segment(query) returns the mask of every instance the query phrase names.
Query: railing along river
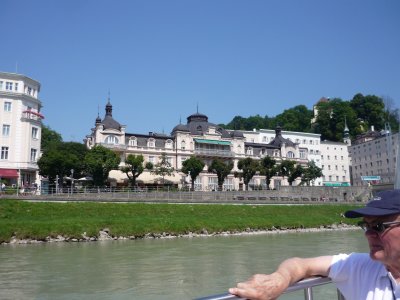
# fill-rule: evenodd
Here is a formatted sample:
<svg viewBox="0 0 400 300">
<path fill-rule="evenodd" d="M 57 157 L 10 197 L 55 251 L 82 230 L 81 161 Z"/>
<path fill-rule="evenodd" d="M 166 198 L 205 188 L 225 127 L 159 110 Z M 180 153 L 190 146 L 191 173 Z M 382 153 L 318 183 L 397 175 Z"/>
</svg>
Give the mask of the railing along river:
<svg viewBox="0 0 400 300">
<path fill-rule="evenodd" d="M 305 279 L 294 284 L 287 289 L 283 294 L 294 292 L 300 290 L 304 290 L 304 300 L 313 300 L 313 287 L 314 287 L 331 283 L 331 279 L 326 277 L 317 277 L 315 278 L 311 278 Z M 197 300 L 227 300 L 244 299 L 228 293 L 223 294 L 215 295 L 194 299 Z M 340 300 L 345 300 L 345 299 L 338 289 L 337 294 L 337 299 Z"/>
</svg>

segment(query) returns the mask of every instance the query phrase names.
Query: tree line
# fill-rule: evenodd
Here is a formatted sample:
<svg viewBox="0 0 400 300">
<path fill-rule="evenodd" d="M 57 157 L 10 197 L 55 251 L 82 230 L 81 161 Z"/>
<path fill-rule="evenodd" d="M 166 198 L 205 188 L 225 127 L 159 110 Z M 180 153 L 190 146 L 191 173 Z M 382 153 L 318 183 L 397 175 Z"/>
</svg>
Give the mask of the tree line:
<svg viewBox="0 0 400 300">
<path fill-rule="evenodd" d="M 373 95 L 363 95 L 359 92 L 351 100 L 347 101 L 337 98 L 330 99 L 329 101 L 321 101 L 316 104 L 318 114 L 313 123 L 314 112 L 302 104 L 286 110 L 282 113 L 274 117 L 256 115 L 245 118 L 240 116 L 236 116 L 227 124 L 220 124 L 223 128 L 235 130 L 272 129 L 279 125 L 286 131 L 307 132 L 321 134 L 321 140 L 342 141 L 346 122 L 352 139 L 367 131 L 374 125 L 375 130 L 381 131 L 385 129 L 385 125 L 388 124 L 393 132 L 398 132 L 399 128 L 399 108 L 395 107 L 393 99 L 387 97 L 383 98 Z"/>
</svg>

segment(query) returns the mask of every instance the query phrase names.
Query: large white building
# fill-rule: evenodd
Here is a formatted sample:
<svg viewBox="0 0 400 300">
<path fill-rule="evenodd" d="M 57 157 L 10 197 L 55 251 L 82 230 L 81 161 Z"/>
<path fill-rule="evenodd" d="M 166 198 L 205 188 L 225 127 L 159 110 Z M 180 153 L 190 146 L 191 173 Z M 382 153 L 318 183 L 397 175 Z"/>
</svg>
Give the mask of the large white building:
<svg viewBox="0 0 400 300">
<path fill-rule="evenodd" d="M 321 164 L 323 175 L 323 185 L 328 186 L 350 186 L 350 163 L 348 150 L 348 146 L 346 143 L 327 141 L 321 141 Z"/>
<path fill-rule="evenodd" d="M 0 72 L 0 124 L 1 128 L 0 141 L 0 179 L 8 185 L 14 185 L 29 186 L 38 181 L 38 172 L 37 160 L 39 156 L 41 148 L 41 131 L 43 115 L 40 112 L 42 104 L 38 97 L 40 90 L 40 83 L 26 76 L 19 74 Z"/>
<path fill-rule="evenodd" d="M 391 134 L 388 132 L 376 132 L 372 126 L 370 131 L 356 138 L 352 145 L 349 148 L 352 166 L 351 171 L 352 184 L 355 186 L 374 184 L 382 184 L 386 185 L 394 183 L 397 163 L 397 159 L 399 156 L 399 133 Z"/>
<path fill-rule="evenodd" d="M 226 130 L 220 126 L 209 122 L 207 116 L 198 112 L 187 117 L 187 123 L 175 126 L 170 135 L 153 133 L 144 134 L 126 133 L 126 127 L 112 118 L 112 104 L 108 101 L 105 115 L 103 119 L 98 116 L 91 134 L 86 137 L 85 142 L 88 148 L 98 145 L 102 145 L 113 150 L 121 156 L 121 167 L 128 154 L 143 155 L 146 162 L 157 163 L 162 153 L 166 154 L 168 160 L 177 171 L 175 175 L 167 178 L 171 183 L 181 186 L 188 183 L 188 177 L 179 171 L 182 167 L 182 162 L 193 155 L 202 159 L 205 163 L 204 171 L 196 178 L 195 186 L 196 190 L 217 190 L 217 175 L 207 171 L 210 164 L 216 158 L 231 162 L 235 165 L 231 174 L 226 178 L 223 188 L 227 190 L 243 190 L 243 181 L 238 177 L 234 176 L 235 171 L 239 171 L 236 165 L 240 159 L 248 157 L 259 160 L 266 156 L 272 156 L 278 163 L 284 160 L 292 160 L 305 167 L 310 160 L 314 161 L 316 165 L 322 168 L 322 158 L 323 154 L 319 134 L 283 131 L 278 126 L 274 131 L 265 129 L 250 131 Z M 126 175 L 119 171 L 112 171 L 109 178 L 112 185 L 127 184 Z M 142 182 L 146 184 L 156 184 L 158 179 L 148 171 L 144 171 L 138 178 L 138 182 Z M 266 188 L 265 177 L 257 174 L 249 183 L 249 188 Z M 288 185 L 287 179 L 279 176 L 273 176 L 270 188 L 276 188 L 282 185 Z M 316 179 L 313 184 L 319 186 L 328 185 L 328 174 L 323 178 Z M 344 181 L 348 186 L 348 180 L 340 176 L 340 182 L 336 179 L 329 181 L 330 185 L 341 185 Z M 296 185 L 300 183 L 300 178 L 293 184 Z M 348 162 L 347 151 L 344 158 Z M 345 172 L 349 173 L 347 163 Z"/>
</svg>

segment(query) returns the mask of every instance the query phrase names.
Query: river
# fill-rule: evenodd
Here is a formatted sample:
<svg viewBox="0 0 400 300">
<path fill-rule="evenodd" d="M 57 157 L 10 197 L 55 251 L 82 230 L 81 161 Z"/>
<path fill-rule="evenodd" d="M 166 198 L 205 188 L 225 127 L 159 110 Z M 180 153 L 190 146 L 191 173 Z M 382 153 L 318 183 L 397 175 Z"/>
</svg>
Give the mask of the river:
<svg viewBox="0 0 400 300">
<path fill-rule="evenodd" d="M 237 282 L 246 279 L 252 274 L 271 272 L 283 259 L 293 256 L 303 257 L 352 252 L 365 252 L 369 248 L 361 230 L 347 230 L 326 232 L 271 234 L 162 239 L 90 242 L 86 243 L 51 243 L 20 245 L 0 245 L 0 299 L 139 299 L 143 300 L 158 299 L 187 299 L 223 293 Z M 315 288 L 315 299 L 335 299 L 335 290 L 333 285 Z M 282 296 L 281 299 L 303 299 L 303 292 Z"/>
</svg>

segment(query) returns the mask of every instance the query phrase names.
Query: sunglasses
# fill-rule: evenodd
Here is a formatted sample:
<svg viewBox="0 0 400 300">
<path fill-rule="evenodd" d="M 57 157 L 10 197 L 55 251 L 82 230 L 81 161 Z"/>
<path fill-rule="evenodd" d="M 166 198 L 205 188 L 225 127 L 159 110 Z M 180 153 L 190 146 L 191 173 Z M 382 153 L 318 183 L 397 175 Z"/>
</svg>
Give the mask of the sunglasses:
<svg viewBox="0 0 400 300">
<path fill-rule="evenodd" d="M 400 225 L 400 221 L 384 222 L 374 224 L 370 224 L 370 223 L 364 221 L 360 221 L 359 223 L 358 221 L 358 226 L 360 226 L 365 232 L 369 230 L 373 231 L 380 234 L 384 232 L 393 225 Z"/>
</svg>

